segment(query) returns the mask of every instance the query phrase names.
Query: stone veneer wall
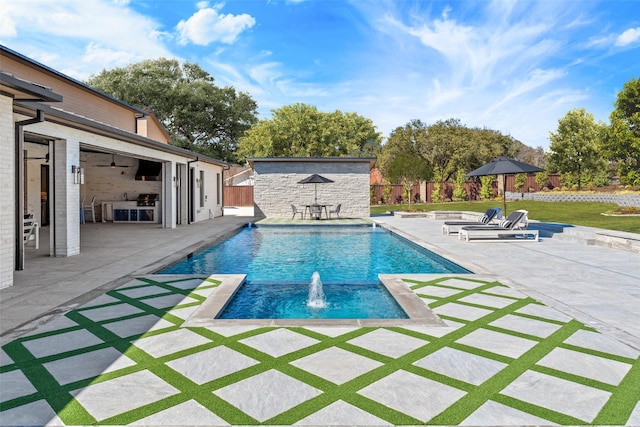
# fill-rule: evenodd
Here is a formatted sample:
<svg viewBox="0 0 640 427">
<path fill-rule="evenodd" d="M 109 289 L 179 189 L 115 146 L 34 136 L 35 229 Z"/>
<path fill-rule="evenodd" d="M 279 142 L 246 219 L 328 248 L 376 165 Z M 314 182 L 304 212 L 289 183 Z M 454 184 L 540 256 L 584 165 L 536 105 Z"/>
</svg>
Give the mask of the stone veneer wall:
<svg viewBox="0 0 640 427">
<path fill-rule="evenodd" d="M 292 212 L 291 205 L 303 206 L 314 201 L 314 186 L 317 186 L 317 193 L 318 203 L 331 204 L 335 210 L 336 204 L 341 204 L 340 217 L 351 218 L 370 217 L 370 200 L 369 179 L 370 163 L 366 161 L 338 161 L 334 162 L 323 160 L 318 162 L 308 161 L 297 162 L 293 161 L 255 161 L 254 166 L 255 178 L 254 195 L 255 215 L 269 217 L 292 218 Z M 334 181 L 333 183 L 317 184 L 298 184 L 299 181 L 315 173 Z"/>
<path fill-rule="evenodd" d="M 640 195 L 628 194 L 599 193 L 583 194 L 559 194 L 551 192 L 547 193 L 525 193 L 507 192 L 506 196 L 508 200 L 529 200 L 555 202 L 556 201 L 566 201 L 595 202 L 614 203 L 623 206 L 631 206 L 640 207 Z"/>
</svg>

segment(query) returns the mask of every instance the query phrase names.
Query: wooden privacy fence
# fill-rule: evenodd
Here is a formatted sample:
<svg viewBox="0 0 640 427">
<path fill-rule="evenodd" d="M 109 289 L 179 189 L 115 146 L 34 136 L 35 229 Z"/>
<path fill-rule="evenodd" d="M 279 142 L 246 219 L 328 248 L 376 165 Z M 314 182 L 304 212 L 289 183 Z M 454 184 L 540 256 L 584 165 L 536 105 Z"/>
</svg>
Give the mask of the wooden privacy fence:
<svg viewBox="0 0 640 427">
<path fill-rule="evenodd" d="M 377 203 L 392 204 L 407 203 L 406 193 L 402 185 L 377 185 L 372 185 L 371 204 L 379 204 Z M 412 203 L 418 202 L 427 203 L 433 202 L 432 197 L 437 182 L 429 181 L 413 186 L 412 193 Z M 468 181 L 464 183 L 467 196 L 465 200 L 481 200 L 480 194 L 481 186 L 480 182 Z M 541 190 L 540 186 L 535 182 L 535 176 L 531 175 L 526 177 L 525 183 L 520 191 L 524 193 L 531 192 L 536 192 Z M 440 193 L 444 201 L 453 199 L 454 184 L 450 182 L 444 182 Z M 515 175 L 506 175 L 506 192 L 515 192 Z M 552 188 L 560 185 L 560 179 L 559 175 L 549 175 L 548 182 Z M 502 193 L 502 186 L 499 190 L 496 180 L 492 184 L 493 193 L 494 197 Z"/>
<path fill-rule="evenodd" d="M 230 206 L 243 207 L 247 206 L 254 207 L 254 186 L 223 186 L 223 196 L 224 206 Z"/>
</svg>

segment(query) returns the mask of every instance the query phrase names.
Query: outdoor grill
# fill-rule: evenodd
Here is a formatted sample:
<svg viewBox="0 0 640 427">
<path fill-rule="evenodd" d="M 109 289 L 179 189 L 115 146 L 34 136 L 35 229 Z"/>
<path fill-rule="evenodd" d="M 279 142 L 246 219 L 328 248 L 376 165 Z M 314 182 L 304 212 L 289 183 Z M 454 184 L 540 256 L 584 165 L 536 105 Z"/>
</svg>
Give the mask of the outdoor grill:
<svg viewBox="0 0 640 427">
<path fill-rule="evenodd" d="M 137 199 L 137 206 L 155 206 L 159 196 L 158 194 L 140 194 Z"/>
</svg>

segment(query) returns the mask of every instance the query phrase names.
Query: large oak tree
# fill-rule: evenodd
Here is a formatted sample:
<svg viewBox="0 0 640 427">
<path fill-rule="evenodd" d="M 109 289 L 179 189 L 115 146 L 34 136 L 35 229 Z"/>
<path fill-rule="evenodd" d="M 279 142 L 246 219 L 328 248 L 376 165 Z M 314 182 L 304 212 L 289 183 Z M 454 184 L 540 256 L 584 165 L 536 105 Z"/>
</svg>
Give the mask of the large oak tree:
<svg viewBox="0 0 640 427">
<path fill-rule="evenodd" d="M 371 120 L 354 113 L 344 113 L 338 110 L 330 113 L 319 111 L 315 106 L 299 103 L 272 110 L 272 118 L 261 120 L 251 127 L 240 140 L 239 156 L 246 158 L 251 157 L 335 157 L 345 156 L 362 157 L 375 157 L 380 150 L 381 138 Z"/>
<path fill-rule="evenodd" d="M 125 67 L 102 71 L 87 80 L 87 84 L 112 96 L 140 108 L 150 108 L 163 124 L 171 136 L 173 144 L 228 162 L 237 162 L 236 154 L 239 139 L 257 120 L 257 104 L 248 94 L 236 91 L 233 87 L 219 87 L 215 85 L 214 78 L 196 64 L 185 62 L 181 65 L 177 60 L 160 58 L 129 65 Z"/>
</svg>

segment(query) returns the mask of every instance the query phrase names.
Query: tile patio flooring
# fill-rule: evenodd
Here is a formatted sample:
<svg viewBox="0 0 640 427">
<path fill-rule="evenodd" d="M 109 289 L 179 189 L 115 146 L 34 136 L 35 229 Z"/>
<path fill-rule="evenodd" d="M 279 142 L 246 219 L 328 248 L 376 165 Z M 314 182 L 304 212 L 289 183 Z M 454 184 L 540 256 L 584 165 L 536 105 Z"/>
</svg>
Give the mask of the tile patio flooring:
<svg viewBox="0 0 640 427">
<path fill-rule="evenodd" d="M 365 327 L 290 327 L 234 326 L 180 328 L 182 324 L 220 283 L 220 277 L 180 277 L 143 274 L 6 343 L 0 351 L 0 424 L 5 425 L 137 425 L 418 425 L 640 425 L 640 349 L 590 327 L 554 307 L 544 305 L 522 291 L 506 284 L 517 277 L 503 280 L 490 274 L 462 275 L 397 275 L 444 320 L 447 326 Z"/>
</svg>

